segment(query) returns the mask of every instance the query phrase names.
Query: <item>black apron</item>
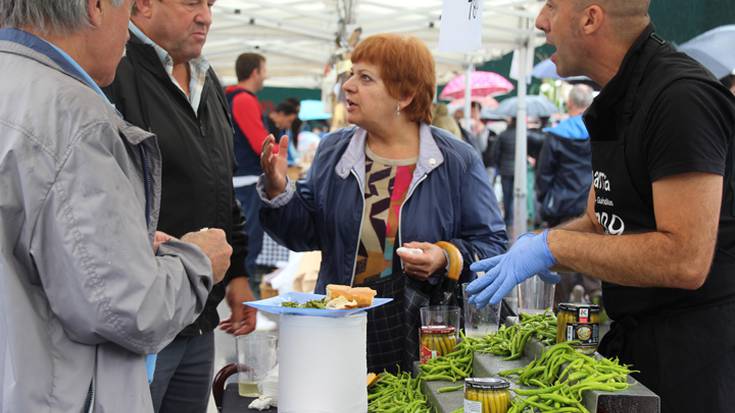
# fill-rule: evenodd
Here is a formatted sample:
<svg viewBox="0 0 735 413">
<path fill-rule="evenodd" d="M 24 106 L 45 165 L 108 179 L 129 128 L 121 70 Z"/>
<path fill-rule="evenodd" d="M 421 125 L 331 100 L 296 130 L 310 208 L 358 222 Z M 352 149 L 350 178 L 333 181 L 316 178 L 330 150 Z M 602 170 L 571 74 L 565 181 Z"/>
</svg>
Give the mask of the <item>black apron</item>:
<svg viewBox="0 0 735 413">
<path fill-rule="evenodd" d="M 719 246 L 708 280 L 702 288 L 696 291 L 659 288 L 636 288 L 603 283 L 603 297 L 606 309 L 614 321 L 609 332 L 600 343 L 599 352 L 607 357 L 614 357 L 640 371 L 633 376 L 661 397 L 662 412 L 735 412 L 735 304 L 732 300 L 735 282 L 735 261 Z M 618 235 L 653 231 L 656 227 L 650 183 L 643 181 L 648 178 L 645 159 L 634 141 L 645 128 L 648 110 L 660 91 L 677 78 L 651 80 L 642 88 L 641 81 L 649 64 L 667 45 L 650 32 L 629 74 L 631 79 L 617 117 L 619 121 L 606 135 L 605 128 L 597 128 L 592 145 L 594 187 L 596 192 L 595 211 L 598 220 L 607 234 Z"/>
</svg>

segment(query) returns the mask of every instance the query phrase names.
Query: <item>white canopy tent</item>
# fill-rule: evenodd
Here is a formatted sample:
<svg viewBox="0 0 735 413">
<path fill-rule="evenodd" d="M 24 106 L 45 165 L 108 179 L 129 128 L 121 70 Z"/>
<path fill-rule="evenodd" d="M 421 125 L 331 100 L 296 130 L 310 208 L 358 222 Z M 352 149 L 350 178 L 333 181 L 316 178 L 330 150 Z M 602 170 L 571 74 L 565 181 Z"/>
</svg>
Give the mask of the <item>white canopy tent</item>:
<svg viewBox="0 0 735 413">
<path fill-rule="evenodd" d="M 326 66 L 334 54 L 338 53 L 353 29 L 361 27 L 363 38 L 372 34 L 389 32 L 410 34 L 424 40 L 433 53 L 437 64 L 438 81 L 442 84 L 461 71 L 471 72 L 474 66 L 500 57 L 517 49 L 520 57 L 518 79 L 525 79 L 536 47 L 544 42 L 542 33 L 534 28 L 533 23 L 544 0 L 483 0 L 483 48 L 470 55 L 441 53 L 437 49 L 443 0 L 218 0 L 213 6 L 214 19 L 204 53 L 225 83 L 235 83 L 234 62 L 240 53 L 248 51 L 261 53 L 268 58 L 268 86 L 321 88 Z M 517 122 L 516 171 L 514 198 L 514 234 L 522 234 L 526 229 L 526 122 Z M 518 89 L 519 100 L 518 119 L 526 119 L 525 93 L 527 84 L 520 81 Z M 453 0 L 461 3 L 474 0 Z"/>
<path fill-rule="evenodd" d="M 442 0 L 218 0 L 213 7 L 214 20 L 204 52 L 225 84 L 236 82 L 234 63 L 239 54 L 247 51 L 260 53 L 268 57 L 268 79 L 266 86 L 317 88 L 321 87 L 327 65 L 346 43 L 348 36 L 359 26 L 362 30 L 362 37 L 387 32 L 411 34 L 425 41 L 433 53 L 436 61 L 438 82 L 445 83 L 455 75 L 463 71 L 470 73 L 476 65 L 498 58 L 517 49 L 520 57 L 518 79 L 525 79 L 529 75 L 535 48 L 544 42 L 542 33 L 534 28 L 533 23 L 544 0 L 455 0 L 459 5 L 469 1 L 483 1 L 483 47 L 470 55 L 441 53 L 437 51 Z M 520 120 L 517 124 L 514 196 L 514 224 L 512 238 L 525 232 L 527 227 L 526 122 Z M 526 82 L 520 81 L 518 87 L 518 119 L 526 119 Z M 533 296 L 540 281 L 534 278 L 526 281 Z M 516 294 L 509 296 L 513 308 L 517 307 Z M 464 100 L 469 103 L 469 91 Z"/>
<path fill-rule="evenodd" d="M 484 0 L 483 25 L 483 48 L 470 56 L 435 52 L 438 42 L 442 0 L 218 0 L 213 7 L 214 19 L 204 52 L 226 84 L 235 82 L 234 61 L 241 52 L 256 51 L 268 57 L 269 86 L 317 88 L 321 86 L 325 65 L 338 50 L 338 39 L 345 39 L 357 26 L 362 28 L 363 38 L 372 34 L 390 32 L 408 33 L 423 39 L 434 53 L 439 81 L 444 82 L 455 73 L 465 70 L 468 64 L 479 64 L 499 57 L 527 43 L 529 38 L 534 46 L 543 42 L 539 32 L 528 28 L 528 19 L 533 20 L 542 4 L 539 0 Z"/>
</svg>

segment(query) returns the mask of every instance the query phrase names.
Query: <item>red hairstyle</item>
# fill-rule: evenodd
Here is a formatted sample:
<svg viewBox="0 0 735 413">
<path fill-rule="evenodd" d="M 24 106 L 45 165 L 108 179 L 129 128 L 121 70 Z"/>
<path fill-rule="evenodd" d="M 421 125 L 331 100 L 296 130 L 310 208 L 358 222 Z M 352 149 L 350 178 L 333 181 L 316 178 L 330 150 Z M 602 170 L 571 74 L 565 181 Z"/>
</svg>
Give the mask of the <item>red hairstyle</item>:
<svg viewBox="0 0 735 413">
<path fill-rule="evenodd" d="M 430 124 L 432 119 L 431 111 L 436 81 L 434 60 L 429 50 L 423 42 L 414 36 L 402 36 L 391 34 L 380 34 L 371 36 L 360 42 L 352 53 L 351 58 L 353 63 L 363 62 L 375 65 L 380 68 L 380 75 L 390 96 L 397 99 L 413 96 L 413 101 L 401 111 L 412 121 Z"/>
</svg>

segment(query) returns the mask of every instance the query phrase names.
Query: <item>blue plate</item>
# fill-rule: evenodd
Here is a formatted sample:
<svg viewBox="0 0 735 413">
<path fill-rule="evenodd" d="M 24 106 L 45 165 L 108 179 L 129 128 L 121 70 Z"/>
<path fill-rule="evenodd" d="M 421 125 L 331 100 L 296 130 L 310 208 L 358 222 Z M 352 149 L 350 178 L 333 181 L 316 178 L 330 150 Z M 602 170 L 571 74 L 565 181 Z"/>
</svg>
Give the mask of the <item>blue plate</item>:
<svg viewBox="0 0 735 413">
<path fill-rule="evenodd" d="M 275 314 L 289 314 L 315 316 L 330 317 L 335 318 L 344 317 L 383 305 L 393 300 L 392 298 L 374 298 L 372 305 L 368 307 L 342 310 L 303 308 L 293 308 L 280 306 L 285 301 L 293 301 L 301 304 L 311 300 L 316 300 L 323 299 L 325 295 L 296 292 L 291 292 L 266 299 L 255 301 L 244 302 L 244 304 L 265 312 Z"/>
</svg>

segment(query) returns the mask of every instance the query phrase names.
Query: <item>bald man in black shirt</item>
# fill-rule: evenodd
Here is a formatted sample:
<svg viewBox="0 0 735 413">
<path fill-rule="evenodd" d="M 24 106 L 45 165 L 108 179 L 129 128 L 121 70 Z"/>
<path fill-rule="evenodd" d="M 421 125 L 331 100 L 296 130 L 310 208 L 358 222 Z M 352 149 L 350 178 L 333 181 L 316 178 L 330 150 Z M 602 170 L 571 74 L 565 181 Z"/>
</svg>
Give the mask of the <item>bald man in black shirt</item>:
<svg viewBox="0 0 735 413">
<path fill-rule="evenodd" d="M 733 137 L 735 130 L 735 98 L 708 71 L 657 36 L 648 14 L 648 0 L 548 0 L 535 23 L 557 49 L 552 58 L 561 77 L 586 75 L 604 88 L 583 118 L 591 136 L 593 180 L 585 215 L 559 227 L 519 240 L 499 263 L 477 263 L 472 267 L 489 273 L 469 286 L 478 305 L 499 300 L 509 287 L 555 265 L 602 279 L 604 304 L 614 322 L 599 348 L 600 353 L 633 365 L 637 379 L 661 396 L 662 412 L 727 412 L 735 407 L 735 217 L 733 213 Z"/>
</svg>

